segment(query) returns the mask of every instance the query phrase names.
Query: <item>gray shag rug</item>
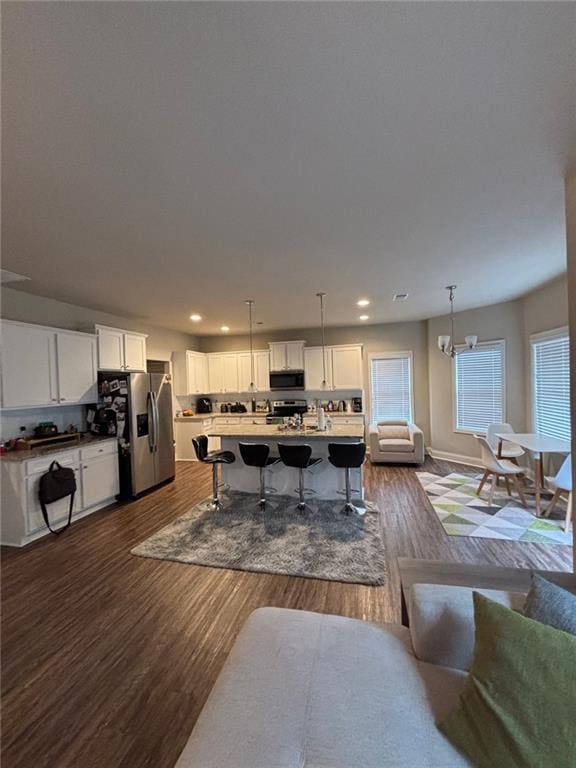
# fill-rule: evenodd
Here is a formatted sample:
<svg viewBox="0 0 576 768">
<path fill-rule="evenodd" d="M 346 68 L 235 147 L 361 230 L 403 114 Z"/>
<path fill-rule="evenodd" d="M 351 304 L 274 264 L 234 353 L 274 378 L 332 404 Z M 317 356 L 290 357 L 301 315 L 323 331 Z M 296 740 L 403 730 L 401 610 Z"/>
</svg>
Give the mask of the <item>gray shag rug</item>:
<svg viewBox="0 0 576 768">
<path fill-rule="evenodd" d="M 311 502 L 312 510 L 297 511 L 295 498 L 278 495 L 263 513 L 257 506 L 257 497 L 251 494 L 234 493 L 225 498 L 223 510 L 213 511 L 208 498 L 133 549 L 131 555 L 213 567 L 277 574 L 372 585 L 383 585 L 387 574 L 379 511 L 374 505 L 365 501 L 366 513 L 362 516 L 342 514 L 342 500 Z"/>
</svg>

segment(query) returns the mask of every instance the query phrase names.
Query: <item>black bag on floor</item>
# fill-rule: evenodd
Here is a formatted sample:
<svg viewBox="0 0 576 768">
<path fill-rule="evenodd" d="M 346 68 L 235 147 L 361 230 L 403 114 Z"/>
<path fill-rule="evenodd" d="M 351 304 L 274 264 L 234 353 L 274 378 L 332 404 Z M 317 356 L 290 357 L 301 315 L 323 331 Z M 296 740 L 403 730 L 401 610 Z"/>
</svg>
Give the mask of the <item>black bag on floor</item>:
<svg viewBox="0 0 576 768">
<path fill-rule="evenodd" d="M 48 471 L 40 478 L 39 485 L 39 500 L 44 520 L 46 525 L 51 532 L 58 535 L 70 526 L 75 494 L 77 488 L 74 470 L 70 468 L 61 466 L 57 461 L 53 461 L 50 466 Z M 46 506 L 70 495 L 70 503 L 67 523 L 62 528 L 55 530 L 51 527 Z"/>
</svg>

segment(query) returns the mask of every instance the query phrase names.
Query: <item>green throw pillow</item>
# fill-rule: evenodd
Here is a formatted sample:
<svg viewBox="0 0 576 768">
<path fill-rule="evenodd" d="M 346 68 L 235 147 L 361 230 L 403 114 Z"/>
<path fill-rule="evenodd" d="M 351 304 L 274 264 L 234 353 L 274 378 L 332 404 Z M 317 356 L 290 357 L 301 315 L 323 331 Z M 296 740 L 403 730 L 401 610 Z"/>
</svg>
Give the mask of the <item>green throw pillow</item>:
<svg viewBox="0 0 576 768">
<path fill-rule="evenodd" d="M 476 632 L 474 659 L 458 705 L 439 726 L 452 744 L 480 768 L 574 768 L 576 764 L 576 637 L 523 616 L 474 592 Z"/>
</svg>

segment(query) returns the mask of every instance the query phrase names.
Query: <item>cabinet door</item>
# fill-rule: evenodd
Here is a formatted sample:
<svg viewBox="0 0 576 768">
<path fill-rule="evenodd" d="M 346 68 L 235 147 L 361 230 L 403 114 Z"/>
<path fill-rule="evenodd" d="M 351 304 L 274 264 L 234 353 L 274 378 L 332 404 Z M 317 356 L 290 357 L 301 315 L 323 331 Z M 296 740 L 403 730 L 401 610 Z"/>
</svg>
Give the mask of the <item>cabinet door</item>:
<svg viewBox="0 0 576 768">
<path fill-rule="evenodd" d="M 112 453 L 102 458 L 98 459 L 84 460 L 81 467 L 83 508 L 87 509 L 114 497 L 119 493 L 118 458 L 116 453 Z"/>
<path fill-rule="evenodd" d="M 322 383 L 324 375 L 324 369 L 322 361 L 322 348 L 305 348 L 304 353 L 305 375 L 305 384 L 306 390 L 320 391 L 322 388 Z M 332 357 L 330 349 L 325 349 L 326 376 L 327 388 L 332 390 Z"/>
<path fill-rule="evenodd" d="M 98 366 L 100 370 L 114 371 L 115 370 L 123 370 L 124 362 L 124 334 L 120 331 L 109 329 L 98 329 Z"/>
<path fill-rule="evenodd" d="M 224 358 L 220 355 L 208 355 L 208 368 L 209 392 L 215 394 L 224 392 Z"/>
<path fill-rule="evenodd" d="M 239 383 L 238 378 L 238 364 L 237 355 L 224 355 L 223 360 L 224 390 L 227 392 L 238 392 Z"/>
<path fill-rule="evenodd" d="M 208 362 L 206 357 L 203 353 L 202 354 L 194 355 L 196 372 L 196 381 L 197 387 L 196 394 L 205 394 L 209 392 L 208 375 Z"/>
<path fill-rule="evenodd" d="M 58 333 L 56 341 L 57 345 L 58 381 L 59 401 L 65 403 L 93 403 L 97 401 L 97 385 L 96 338 L 88 336 L 62 333 Z"/>
<path fill-rule="evenodd" d="M 266 351 L 259 351 L 254 353 L 255 359 L 255 373 L 256 381 L 255 381 L 258 391 L 265 392 L 270 390 L 270 383 L 269 379 L 270 373 L 270 354 Z"/>
<path fill-rule="evenodd" d="M 286 365 L 289 370 L 303 370 L 304 366 L 304 361 L 303 354 L 304 346 L 302 342 L 286 342 Z"/>
<path fill-rule="evenodd" d="M 252 370 L 251 357 L 249 353 L 241 353 L 237 355 L 237 358 L 238 392 L 246 393 L 249 392 L 249 386 L 251 382 Z M 256 367 L 254 375 L 256 380 Z"/>
<path fill-rule="evenodd" d="M 270 343 L 270 370 L 277 371 L 285 370 L 287 365 L 287 358 L 286 343 Z"/>
<path fill-rule="evenodd" d="M 3 406 L 7 408 L 52 405 L 57 404 L 56 359 L 56 337 L 54 332 L 30 325 L 21 325 L 4 322 L 2 326 L 2 374 Z"/>
<path fill-rule="evenodd" d="M 126 371 L 139 371 L 146 372 L 146 339 L 143 335 L 124 333 L 124 363 Z"/>
<path fill-rule="evenodd" d="M 197 371 L 196 363 L 194 355 L 190 352 L 186 352 L 186 390 L 185 394 L 188 395 L 196 394 L 198 392 Z"/>
<path fill-rule="evenodd" d="M 362 359 L 361 348 L 356 346 L 351 347 L 332 348 L 333 380 L 333 385 L 335 389 L 362 389 Z"/>
</svg>

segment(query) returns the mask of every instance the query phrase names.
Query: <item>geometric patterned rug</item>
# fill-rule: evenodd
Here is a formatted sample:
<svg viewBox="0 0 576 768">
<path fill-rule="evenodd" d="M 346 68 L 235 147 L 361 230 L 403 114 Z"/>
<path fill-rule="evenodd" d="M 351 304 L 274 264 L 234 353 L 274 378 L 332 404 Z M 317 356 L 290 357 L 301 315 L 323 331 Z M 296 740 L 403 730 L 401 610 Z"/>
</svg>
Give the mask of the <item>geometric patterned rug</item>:
<svg viewBox="0 0 576 768">
<path fill-rule="evenodd" d="M 464 536 L 547 544 L 572 545 L 572 532 L 564 532 L 565 505 L 561 500 L 550 518 L 536 518 L 533 497 L 527 496 L 527 508 L 523 507 L 517 496 L 511 497 L 500 486 L 495 493 L 492 506 L 488 504 L 489 492 L 489 482 L 478 497 L 476 493 L 482 474 L 451 473 L 445 477 L 427 472 L 416 472 L 417 476 L 427 495 L 446 533 L 451 536 Z"/>
</svg>

